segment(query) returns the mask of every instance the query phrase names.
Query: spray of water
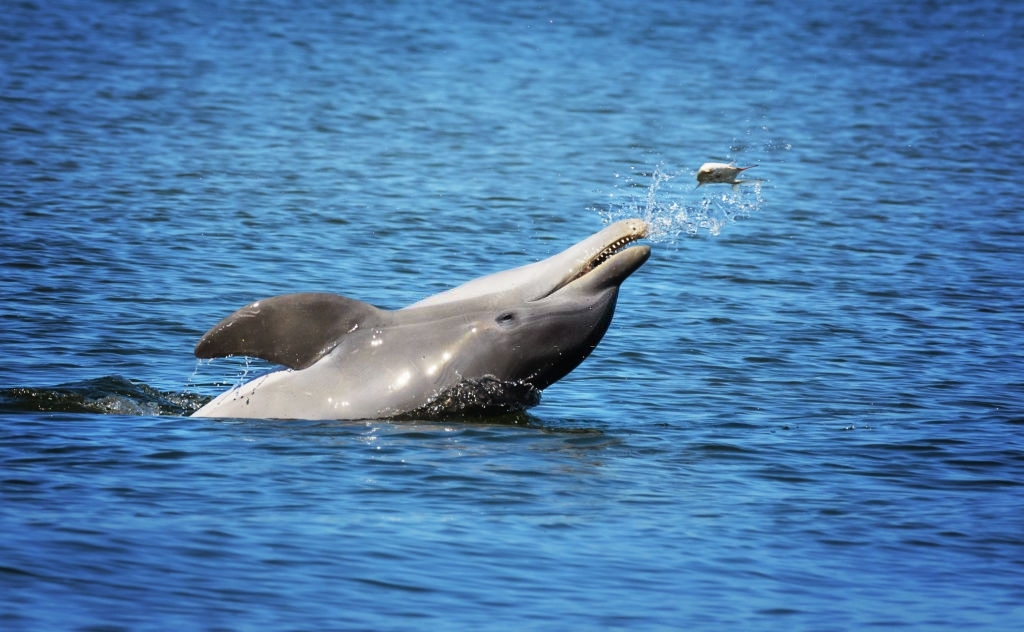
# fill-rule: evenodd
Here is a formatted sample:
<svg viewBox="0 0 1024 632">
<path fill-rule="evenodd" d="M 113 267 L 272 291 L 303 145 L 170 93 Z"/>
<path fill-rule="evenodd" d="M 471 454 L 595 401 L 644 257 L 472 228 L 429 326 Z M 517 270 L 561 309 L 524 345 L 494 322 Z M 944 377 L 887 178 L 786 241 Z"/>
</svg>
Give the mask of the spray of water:
<svg viewBox="0 0 1024 632">
<path fill-rule="evenodd" d="M 630 217 L 639 217 L 650 224 L 650 241 L 676 243 L 683 236 L 693 236 L 705 232 L 716 237 L 724 227 L 759 210 L 763 203 L 763 181 L 752 177 L 744 178 L 749 181 L 737 186 L 719 184 L 696 186 L 695 171 L 671 172 L 661 163 L 651 172 L 637 172 L 626 177 L 616 176 L 622 180 L 608 195 L 607 200 L 594 208 L 607 223 Z"/>
</svg>

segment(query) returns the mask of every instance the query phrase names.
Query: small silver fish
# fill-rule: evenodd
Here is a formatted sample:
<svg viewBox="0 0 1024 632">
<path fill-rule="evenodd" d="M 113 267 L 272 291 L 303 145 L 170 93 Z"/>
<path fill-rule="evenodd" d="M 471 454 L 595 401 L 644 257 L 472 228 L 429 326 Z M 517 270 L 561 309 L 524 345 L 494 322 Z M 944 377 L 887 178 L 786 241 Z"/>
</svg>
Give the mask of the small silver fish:
<svg viewBox="0 0 1024 632">
<path fill-rule="evenodd" d="M 736 167 L 734 163 L 716 163 L 710 162 L 702 165 L 699 169 L 696 176 L 699 187 L 705 184 L 720 183 L 731 184 L 734 188 L 738 185 L 748 181 L 735 179 L 742 172 L 755 166 L 753 165 L 746 167 Z"/>
</svg>

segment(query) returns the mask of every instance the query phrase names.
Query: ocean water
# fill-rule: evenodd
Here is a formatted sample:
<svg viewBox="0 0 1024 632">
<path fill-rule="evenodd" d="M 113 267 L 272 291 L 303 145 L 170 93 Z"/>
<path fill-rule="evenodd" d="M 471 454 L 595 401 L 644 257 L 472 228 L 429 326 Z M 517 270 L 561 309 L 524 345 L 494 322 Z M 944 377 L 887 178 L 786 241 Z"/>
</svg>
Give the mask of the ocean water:
<svg viewBox="0 0 1024 632">
<path fill-rule="evenodd" d="M 723 2 L 719 3 L 533 2 L 12 2 L 0 18 L 0 624 L 4 630 L 613 629 L 1012 629 L 1024 616 L 1024 210 L 1019 183 L 1024 157 L 1024 7 L 994 0 L 940 3 Z M 293 291 L 330 291 L 397 308 L 477 276 L 544 258 L 622 217 L 650 220 L 652 258 L 623 285 L 613 325 L 595 353 L 525 414 L 478 420 L 325 422 L 193 419 L 186 416 L 210 397 L 268 367 L 245 358 L 197 362 L 192 346 L 220 318 L 254 299 Z M 695 187 L 694 173 L 707 160 L 756 165 L 748 185 Z"/>
</svg>

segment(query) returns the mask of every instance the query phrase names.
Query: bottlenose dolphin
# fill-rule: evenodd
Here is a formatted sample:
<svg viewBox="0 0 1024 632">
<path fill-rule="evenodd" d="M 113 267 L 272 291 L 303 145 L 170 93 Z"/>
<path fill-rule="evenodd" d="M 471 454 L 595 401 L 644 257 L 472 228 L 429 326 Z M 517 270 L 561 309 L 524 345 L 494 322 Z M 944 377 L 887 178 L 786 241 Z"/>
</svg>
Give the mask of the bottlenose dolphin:
<svg viewBox="0 0 1024 632">
<path fill-rule="evenodd" d="M 256 357 L 288 367 L 263 375 L 219 395 L 192 415 L 201 417 L 335 419 L 373 419 L 422 414 L 432 416 L 470 412 L 487 414 L 525 408 L 538 402 L 540 391 L 568 374 L 593 351 L 611 322 L 620 284 L 648 259 L 651 249 L 647 245 L 625 246 L 647 235 L 647 223 L 636 218 L 617 222 L 560 253 L 541 261 L 481 277 L 398 310 L 388 310 L 338 295 L 323 293 L 302 293 L 277 296 L 251 303 L 222 320 L 202 337 L 194 350 L 198 359 L 242 355 Z"/>
</svg>

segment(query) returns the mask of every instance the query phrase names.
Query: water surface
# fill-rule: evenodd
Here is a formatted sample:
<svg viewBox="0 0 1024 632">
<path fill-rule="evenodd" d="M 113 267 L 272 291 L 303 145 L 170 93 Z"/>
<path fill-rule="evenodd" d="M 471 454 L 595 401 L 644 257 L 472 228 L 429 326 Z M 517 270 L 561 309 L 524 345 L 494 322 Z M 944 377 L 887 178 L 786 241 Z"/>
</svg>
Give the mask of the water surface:
<svg viewBox="0 0 1024 632">
<path fill-rule="evenodd" d="M 0 352 L 0 624 L 5 629 L 859 629 L 1005 629 L 1024 617 L 1024 378 L 1024 229 L 1020 201 L 1024 10 L 992 1 L 912 6 L 798 2 L 641 7 L 625 3 L 387 3 L 263 3 L 258 7 L 167 1 L 152 3 L 17 3 L 0 19 Z M 295 291 L 332 291 L 387 307 L 400 307 L 473 277 L 544 258 L 622 216 L 653 221 L 652 259 L 623 285 L 615 320 L 598 350 L 527 414 L 484 420 L 317 422 L 196 420 L 184 416 L 214 394 L 268 367 L 244 360 L 196 361 L 190 352 L 200 335 L 229 312 L 257 298 Z M 705 161 L 758 164 L 756 185 L 695 188 L 694 172 Z"/>
</svg>

